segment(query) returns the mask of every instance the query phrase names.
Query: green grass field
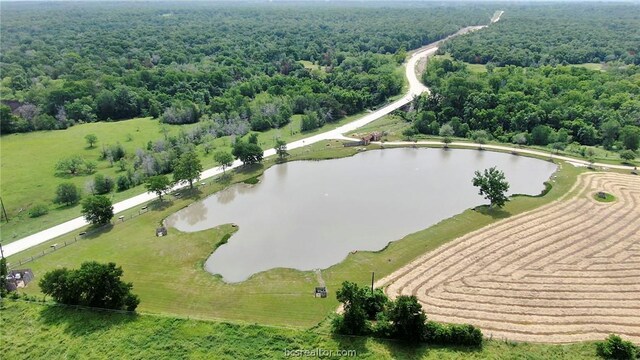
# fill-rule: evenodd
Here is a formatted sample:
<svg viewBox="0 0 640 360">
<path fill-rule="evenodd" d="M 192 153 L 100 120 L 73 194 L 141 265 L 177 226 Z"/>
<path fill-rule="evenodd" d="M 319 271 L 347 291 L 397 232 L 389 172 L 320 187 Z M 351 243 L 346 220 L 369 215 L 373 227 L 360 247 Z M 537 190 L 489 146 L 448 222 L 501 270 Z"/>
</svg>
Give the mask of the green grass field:
<svg viewBox="0 0 640 360">
<path fill-rule="evenodd" d="M 162 219 L 197 199 L 222 188 L 224 183 L 214 182 L 201 188 L 191 196 L 152 206 L 152 211 L 124 222 L 58 250 L 25 265 L 33 269 L 37 275 L 61 266 L 76 268 L 85 260 L 112 261 L 123 267 L 127 281 L 133 282 L 135 292 L 141 296 L 140 310 L 157 313 L 165 313 L 211 319 L 230 319 L 276 325 L 307 327 L 316 325 L 335 309 L 338 303 L 332 295 L 327 299 L 313 299 L 312 292 L 317 283 L 314 273 L 283 269 L 278 269 L 261 273 L 239 284 L 227 284 L 203 270 L 202 264 L 221 238 L 235 229 L 228 226 L 189 234 L 170 229 L 168 237 L 155 238 L 154 230 Z M 344 261 L 321 272 L 331 292 L 337 289 L 345 279 L 364 284 L 369 283 L 371 270 L 381 277 L 408 263 L 425 252 L 433 249 L 450 240 L 502 218 L 534 208 L 559 197 L 569 189 L 580 170 L 564 164 L 554 180 L 553 189 L 544 197 L 517 197 L 499 212 L 483 212 L 468 210 L 429 228 L 392 243 L 380 252 L 360 252 L 348 256 Z M 353 148 L 343 148 L 340 142 L 332 141 L 293 151 L 293 159 L 328 158 L 352 155 L 357 151 Z M 9 258 L 10 264 L 50 249 L 50 244 L 73 240 L 75 234 L 69 234 Z M 262 167 L 235 173 L 232 181 L 236 182 L 257 176 L 274 162 L 270 159 Z M 39 295 L 38 286 L 28 286 L 26 293 Z"/>
<path fill-rule="evenodd" d="M 308 350 L 321 349 L 329 351 L 355 351 L 357 358 L 374 359 L 490 359 L 568 360 L 597 359 L 594 343 L 582 343 L 567 345 L 551 345 L 514 343 L 495 340 L 487 341 L 481 350 L 464 348 L 446 348 L 410 345 L 399 342 L 353 337 L 338 337 L 314 330 L 299 330 L 227 323 L 161 316 L 97 312 L 9 300 L 1 303 L 0 352 L 5 359 L 141 359 L 286 359 L 285 350 Z M 347 358 L 336 356 L 330 358 Z"/>
<path fill-rule="evenodd" d="M 569 64 L 568 66 L 585 68 L 586 69 L 596 71 L 606 71 L 606 65 L 599 63 L 584 63 L 582 64 Z M 472 73 L 486 73 L 487 71 L 486 64 L 479 64 L 465 63 L 468 70 Z M 453 61 L 455 59 L 448 53 L 434 56 L 435 58 L 442 59 L 448 59 Z"/>
<path fill-rule="evenodd" d="M 27 133 L 2 136 L 0 143 L 0 152 L 2 156 L 0 175 L 0 194 L 11 222 L 0 224 L 0 239 L 6 244 L 28 235 L 71 219 L 80 216 L 80 206 L 59 206 L 52 203 L 56 187 L 62 182 L 71 181 L 84 190 L 87 182 L 92 180 L 94 175 L 83 175 L 72 177 L 62 177 L 55 174 L 54 166 L 60 159 L 78 154 L 87 160 L 95 161 L 98 165 L 97 172 L 115 179 L 119 173 L 117 166 L 111 166 L 107 160 L 99 161 L 101 147 L 120 143 L 125 149 L 128 156 L 133 156 L 136 148 L 146 148 L 147 141 L 155 141 L 164 138 L 161 128 L 166 127 L 171 135 L 198 125 L 167 126 L 148 117 L 117 122 L 101 122 L 78 125 L 65 130 Z M 281 129 L 274 129 L 258 134 L 259 144 L 265 149 L 273 147 L 277 137 L 289 142 L 333 129 L 354 120 L 363 114 L 357 114 L 326 125 L 319 129 L 307 132 L 300 132 L 301 115 L 294 115 L 289 125 Z M 205 169 L 216 166 L 212 153 L 221 149 L 230 151 L 232 142 L 231 137 L 220 137 L 212 141 L 214 149 L 210 155 L 205 155 L 201 145 L 197 149 Z M 109 195 L 114 203 L 146 191 L 141 185 L 123 192 L 113 192 Z M 49 208 L 49 214 L 33 219 L 28 216 L 28 209 L 37 204 L 46 204 Z M 84 136 L 88 134 L 96 134 L 99 140 L 94 148 L 88 148 Z M 129 134 L 133 140 L 128 141 Z"/>
<path fill-rule="evenodd" d="M 86 160 L 96 161 L 98 165 L 97 172 L 113 177 L 117 177 L 117 167 L 111 167 L 107 161 L 99 161 L 101 147 L 120 143 L 130 155 L 138 148 L 145 148 L 148 141 L 154 141 L 162 138 L 160 123 L 148 117 L 117 122 L 101 122 L 78 125 L 65 130 L 36 132 L 20 134 L 2 135 L 0 143 L 0 151 L 2 155 L 0 178 L 0 195 L 11 221 L 0 226 L 3 243 L 7 243 L 26 235 L 80 215 L 79 206 L 70 207 L 60 207 L 52 203 L 56 188 L 60 182 L 71 181 L 82 189 L 94 175 L 70 177 L 56 176 L 54 168 L 59 159 L 71 156 L 79 155 Z M 49 214 L 35 219 L 28 218 L 28 209 L 35 204 L 45 204 L 49 206 Z M 112 194 L 114 202 L 141 192 L 140 188 Z M 88 134 L 97 134 L 98 142 L 94 148 L 88 148 L 84 137 Z M 177 126 L 165 126 L 171 134 L 177 134 L 181 128 Z M 128 142 L 128 135 L 132 140 Z"/>
</svg>

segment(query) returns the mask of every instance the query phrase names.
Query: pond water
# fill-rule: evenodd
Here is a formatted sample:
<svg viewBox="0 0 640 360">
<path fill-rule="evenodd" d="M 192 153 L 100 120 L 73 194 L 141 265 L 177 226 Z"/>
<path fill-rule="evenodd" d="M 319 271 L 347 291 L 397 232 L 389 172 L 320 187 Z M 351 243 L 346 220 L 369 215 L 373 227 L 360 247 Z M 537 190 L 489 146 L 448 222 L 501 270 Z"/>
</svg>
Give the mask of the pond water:
<svg viewBox="0 0 640 360">
<path fill-rule="evenodd" d="M 303 270 L 323 269 L 340 262 L 351 252 L 365 250 L 375 251 L 383 248 L 390 242 L 427 227 L 470 208 L 487 202 L 471 184 L 474 171 L 496 166 L 504 172 L 510 184 L 510 194 L 539 194 L 544 188 L 544 183 L 556 171 L 556 165 L 546 161 L 509 154 L 472 150 L 455 150 L 401 148 L 367 151 L 348 158 L 320 161 L 298 161 L 275 166 L 267 170 L 257 185 L 238 184 L 221 191 L 170 216 L 165 223 L 182 231 L 191 232 L 203 230 L 227 223 L 237 224 L 239 229 L 226 244 L 219 247 L 206 262 L 205 267 L 210 273 L 222 275 L 225 282 L 240 282 L 259 272 L 279 267 Z"/>
</svg>

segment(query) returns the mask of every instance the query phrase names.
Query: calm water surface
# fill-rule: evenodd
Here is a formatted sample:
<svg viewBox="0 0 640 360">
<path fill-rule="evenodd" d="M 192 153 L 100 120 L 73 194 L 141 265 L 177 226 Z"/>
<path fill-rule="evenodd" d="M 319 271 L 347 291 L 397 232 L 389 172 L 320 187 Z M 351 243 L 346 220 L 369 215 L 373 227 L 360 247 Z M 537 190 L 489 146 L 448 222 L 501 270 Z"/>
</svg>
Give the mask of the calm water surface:
<svg viewBox="0 0 640 360">
<path fill-rule="evenodd" d="M 183 231 L 191 232 L 203 230 L 227 223 L 239 224 L 239 229 L 226 244 L 217 249 L 206 262 L 205 269 L 214 274 L 221 274 L 226 282 L 240 282 L 256 273 L 279 267 L 302 270 L 323 269 L 340 262 L 351 252 L 357 250 L 381 250 L 388 243 L 425 228 L 474 206 L 487 203 L 471 184 L 474 171 L 496 166 L 504 172 L 511 186 L 510 193 L 537 194 L 544 189 L 543 183 L 556 171 L 556 165 L 549 162 L 508 154 L 483 151 L 402 148 L 368 151 L 352 157 L 335 160 L 294 162 L 274 166 L 266 171 L 258 185 L 239 184 L 217 193 L 174 214 L 167 219 L 167 224 Z"/>
</svg>

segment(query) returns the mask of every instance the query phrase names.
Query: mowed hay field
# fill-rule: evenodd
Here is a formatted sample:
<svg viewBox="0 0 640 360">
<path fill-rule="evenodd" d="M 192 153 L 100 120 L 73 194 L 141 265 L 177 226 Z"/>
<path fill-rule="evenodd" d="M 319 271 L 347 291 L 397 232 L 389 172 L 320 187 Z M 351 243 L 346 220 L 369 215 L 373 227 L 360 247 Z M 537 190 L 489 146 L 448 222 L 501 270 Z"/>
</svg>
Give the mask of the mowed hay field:
<svg viewBox="0 0 640 360">
<path fill-rule="evenodd" d="M 579 176 L 578 181 L 566 198 L 511 218 L 503 220 L 463 236 L 425 255 L 379 281 L 378 285 L 387 284 L 386 291 L 391 297 L 412 294 L 418 297 L 425 311 L 433 320 L 474 324 L 482 328 L 486 336 L 525 341 L 559 343 L 602 339 L 610 333 L 617 333 L 635 342 L 640 342 L 640 180 L 637 176 L 608 173 L 586 173 Z M 600 190 L 615 195 L 616 201 L 608 203 L 596 201 L 592 196 Z"/>
</svg>

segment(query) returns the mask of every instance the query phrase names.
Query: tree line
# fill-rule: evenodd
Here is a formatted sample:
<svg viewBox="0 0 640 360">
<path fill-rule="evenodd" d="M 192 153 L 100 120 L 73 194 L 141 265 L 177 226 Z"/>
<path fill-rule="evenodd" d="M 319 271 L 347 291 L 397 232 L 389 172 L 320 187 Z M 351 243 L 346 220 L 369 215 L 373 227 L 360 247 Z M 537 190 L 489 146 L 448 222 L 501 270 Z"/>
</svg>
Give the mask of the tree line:
<svg viewBox="0 0 640 360">
<path fill-rule="evenodd" d="M 37 4 L 16 3 L 3 6 L 3 20 L 0 27 L 4 36 L 0 48 L 0 61 L 3 71 L 0 87 L 3 102 L 0 132 L 5 133 L 66 128 L 76 123 L 150 116 L 171 124 L 198 122 L 203 115 L 237 122 L 239 118 L 257 132 L 287 124 L 291 114 L 308 114 L 324 121 L 331 121 L 379 104 L 400 91 L 403 84 L 394 70 L 404 59 L 407 50 L 435 41 L 467 25 L 485 23 L 492 12 L 488 6 L 447 7 L 424 4 L 410 11 L 400 8 L 325 6 L 302 5 L 290 6 L 149 3 L 145 4 Z M 303 66 L 303 60 L 319 66 L 315 69 Z"/>
<path fill-rule="evenodd" d="M 430 344 L 481 347 L 483 342 L 483 335 L 480 329 L 468 324 L 444 324 L 431 321 L 427 321 L 427 317 L 415 296 L 400 296 L 394 300 L 390 300 L 380 289 L 371 289 L 359 286 L 353 282 L 345 281 L 336 293 L 337 298 L 342 304 L 344 312 L 332 320 L 332 330 L 338 334 L 353 335 L 372 335 L 377 337 L 395 339 L 413 342 L 425 342 Z"/>
<path fill-rule="evenodd" d="M 429 63 L 422 79 L 433 89 L 432 95 L 424 95 L 416 99 L 408 111 L 399 114 L 412 123 L 412 127 L 404 135 L 411 136 L 418 133 L 436 135 L 466 137 L 482 142 L 492 139 L 502 142 L 547 146 L 560 150 L 573 143 L 584 145 L 601 145 L 607 149 L 631 152 L 634 157 L 640 145 L 640 85 L 636 80 L 640 75 L 640 67 L 635 65 L 611 67 L 606 71 L 594 71 L 578 67 L 567 66 L 527 68 L 513 66 L 499 67 L 487 67 L 487 73 L 471 72 L 464 63 L 446 58 L 434 58 Z"/>
<path fill-rule="evenodd" d="M 498 66 L 512 65 L 523 66 L 534 66 L 591 63 L 610 62 L 614 61 L 629 64 L 640 64 L 640 20 L 637 15 L 640 10 L 638 4 L 571 3 L 567 4 L 534 4 L 504 7 L 505 12 L 500 21 L 483 30 L 447 42 L 439 51 L 451 53 L 456 59 L 471 63 L 491 63 Z"/>
</svg>

